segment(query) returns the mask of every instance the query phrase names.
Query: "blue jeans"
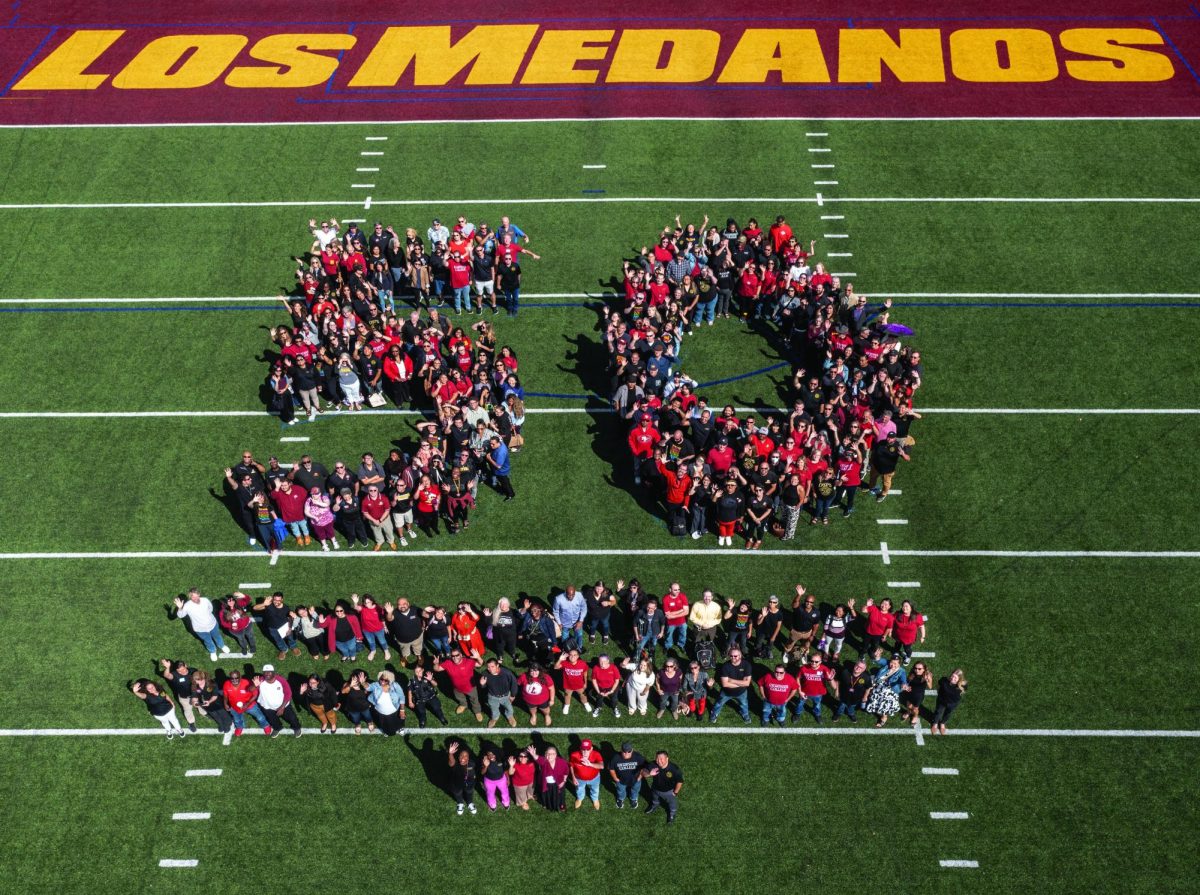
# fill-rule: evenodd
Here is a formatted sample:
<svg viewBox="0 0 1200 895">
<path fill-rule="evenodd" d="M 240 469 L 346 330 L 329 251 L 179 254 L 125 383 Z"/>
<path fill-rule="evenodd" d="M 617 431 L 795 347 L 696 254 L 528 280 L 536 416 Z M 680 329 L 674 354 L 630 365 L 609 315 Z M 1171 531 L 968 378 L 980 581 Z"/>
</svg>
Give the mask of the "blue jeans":
<svg viewBox="0 0 1200 895">
<path fill-rule="evenodd" d="M 371 632 L 364 630 L 363 635 L 366 648 L 371 651 L 378 649 L 387 650 L 388 646 L 386 642 L 385 631 Z"/>
<path fill-rule="evenodd" d="M 585 798 L 585 794 L 590 801 L 599 802 L 600 782 L 599 774 L 598 776 L 589 781 L 578 780 L 576 784 L 576 799 L 581 801 Z"/>
<path fill-rule="evenodd" d="M 454 309 L 457 314 L 470 308 L 471 303 L 470 298 L 470 285 L 454 288 Z"/>
<path fill-rule="evenodd" d="M 284 652 L 297 646 L 297 642 L 295 636 L 289 631 L 285 638 L 279 635 L 277 630 L 268 628 L 267 632 L 270 639 L 278 651 Z"/>
<path fill-rule="evenodd" d="M 269 550 L 274 537 L 273 526 L 269 523 L 256 523 L 257 539 L 262 545 L 264 550 Z"/>
<path fill-rule="evenodd" d="M 817 696 L 813 697 L 806 697 L 798 702 L 794 710 L 794 717 L 798 718 L 802 716 L 806 707 L 811 706 L 814 718 L 819 721 L 821 716 L 821 709 L 822 697 Z"/>
<path fill-rule="evenodd" d="M 560 644 L 564 652 L 572 648 L 582 649 L 583 639 L 582 632 L 573 625 L 564 629 L 561 638 Z"/>
<path fill-rule="evenodd" d="M 513 317 L 517 316 L 519 306 L 520 288 L 510 290 L 504 290 L 503 294 L 507 307 L 509 316 Z"/>
<path fill-rule="evenodd" d="M 738 695 L 731 695 L 722 693 L 714 704 L 710 713 L 710 720 L 715 721 L 724 705 L 728 703 L 732 702 L 737 706 L 743 721 L 749 722 L 750 717 L 747 693 L 744 692 Z"/>
<path fill-rule="evenodd" d="M 638 778 L 631 785 L 627 785 L 619 781 L 615 782 L 616 796 L 619 801 L 623 801 L 628 797 L 632 802 L 637 802 L 642 783 L 642 779 Z"/>
<path fill-rule="evenodd" d="M 302 536 L 309 536 L 309 530 L 306 520 L 301 520 L 299 521 L 286 523 L 288 529 L 292 535 L 298 538 Z"/>
<path fill-rule="evenodd" d="M 594 635 L 598 632 L 602 634 L 606 639 L 611 635 L 611 616 L 607 616 L 600 618 L 593 616 L 589 616 L 585 622 L 585 627 L 590 635 Z"/>
<path fill-rule="evenodd" d="M 823 519 L 827 518 L 834 499 L 832 495 L 827 498 L 818 498 L 816 501 L 816 517 Z"/>
<path fill-rule="evenodd" d="M 450 638 L 431 638 L 427 641 L 432 650 L 435 655 L 444 656 L 449 655 L 451 648 Z"/>
<path fill-rule="evenodd" d="M 206 632 L 195 632 L 197 636 L 206 647 L 210 653 L 217 652 L 223 649 L 224 645 L 219 628 L 214 628 L 210 631 Z"/>
<path fill-rule="evenodd" d="M 353 659 L 357 656 L 358 640 L 352 639 L 344 641 L 336 641 L 336 648 L 339 654 L 347 658 Z"/>
<path fill-rule="evenodd" d="M 253 717 L 261 727 L 266 728 L 270 726 L 265 715 L 257 705 L 248 708 L 242 713 L 236 711 L 232 712 L 232 716 L 235 729 L 242 730 L 245 725 L 245 714 Z"/>
<path fill-rule="evenodd" d="M 686 624 L 678 625 L 667 625 L 665 629 L 665 635 L 663 645 L 664 649 L 670 649 L 673 645 L 678 647 L 681 651 L 686 649 L 686 634 L 687 636 Z"/>
<path fill-rule="evenodd" d="M 388 314 L 394 314 L 395 308 L 392 292 L 380 289 L 378 295 L 381 309 L 385 310 Z"/>
<path fill-rule="evenodd" d="M 648 650 L 649 655 L 653 656 L 657 641 L 653 634 L 647 634 L 639 639 L 636 651 L 636 656 L 640 656 L 642 652 Z"/>
<path fill-rule="evenodd" d="M 698 325 L 706 321 L 710 323 L 714 320 L 717 303 L 717 298 L 715 294 L 711 300 L 704 302 L 699 302 L 696 309 L 695 324 Z"/>
<path fill-rule="evenodd" d="M 786 704 L 774 705 L 770 703 L 764 703 L 762 713 L 762 724 L 765 726 L 773 722 L 777 722 L 782 726 L 786 724 L 787 718 Z"/>
<path fill-rule="evenodd" d="M 857 706 L 853 703 L 843 702 L 839 701 L 834 713 L 834 722 L 844 714 L 848 716 L 852 722 L 857 720 L 856 716 Z"/>
</svg>

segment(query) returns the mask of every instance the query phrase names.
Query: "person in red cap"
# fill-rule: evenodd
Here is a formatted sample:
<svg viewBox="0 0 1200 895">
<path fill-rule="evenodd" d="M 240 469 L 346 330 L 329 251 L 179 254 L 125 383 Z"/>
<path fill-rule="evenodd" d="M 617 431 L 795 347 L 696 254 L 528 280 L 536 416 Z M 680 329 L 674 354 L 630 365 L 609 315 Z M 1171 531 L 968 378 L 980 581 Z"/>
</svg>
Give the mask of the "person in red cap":
<svg viewBox="0 0 1200 895">
<path fill-rule="evenodd" d="M 598 751 L 594 750 L 591 739 L 584 739 L 580 744 L 580 749 L 570 754 L 570 767 L 576 790 L 575 808 L 579 810 L 586 794 L 591 800 L 595 810 L 600 810 L 600 776 L 604 766 L 603 760 Z"/>
</svg>

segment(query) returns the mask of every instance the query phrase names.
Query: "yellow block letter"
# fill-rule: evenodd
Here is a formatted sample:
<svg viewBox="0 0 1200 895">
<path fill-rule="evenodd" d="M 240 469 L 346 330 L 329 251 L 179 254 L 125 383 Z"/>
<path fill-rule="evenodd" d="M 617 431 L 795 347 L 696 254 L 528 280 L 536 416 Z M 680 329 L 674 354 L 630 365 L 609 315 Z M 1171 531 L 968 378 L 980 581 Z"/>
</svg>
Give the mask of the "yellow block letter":
<svg viewBox="0 0 1200 895">
<path fill-rule="evenodd" d="M 248 43 L 247 37 L 239 34 L 168 35 L 157 39 L 143 48 L 113 80 L 113 87 L 124 89 L 186 89 L 207 86 L 218 79 Z"/>
<path fill-rule="evenodd" d="M 82 30 L 73 33 L 47 57 L 21 79 L 12 89 L 17 90 L 81 90 L 96 89 L 108 78 L 107 74 L 85 75 L 85 71 L 92 64 L 125 32 L 121 30 Z"/>
<path fill-rule="evenodd" d="M 725 65 L 718 79 L 719 83 L 763 83 L 771 72 L 780 72 L 782 83 L 828 83 L 830 79 L 828 70 L 815 29 L 746 29 Z"/>
<path fill-rule="evenodd" d="M 262 38 L 248 52 L 252 58 L 274 64 L 267 66 L 238 66 L 231 70 L 224 82 L 231 87 L 248 88 L 295 88 L 315 86 L 328 80 L 338 66 L 338 59 L 310 51 L 319 50 L 345 50 L 354 47 L 356 39 L 352 34 L 316 33 L 312 34 L 276 34 Z"/>
<path fill-rule="evenodd" d="M 693 83 L 707 80 L 713 73 L 720 44 L 720 36 L 716 31 L 696 29 L 664 30 L 623 30 L 605 81 L 609 83 Z M 664 66 L 658 67 L 664 48 L 669 45 L 671 50 Z"/>
<path fill-rule="evenodd" d="M 413 83 L 417 86 L 443 86 L 470 65 L 470 70 L 465 80 L 466 85 L 512 84 L 537 29 L 538 25 L 483 25 L 475 27 L 457 42 L 452 44 L 450 26 L 390 27 L 349 82 L 350 87 L 394 87 L 408 67 L 413 64 Z"/>
<path fill-rule="evenodd" d="M 963 29 L 951 33 L 950 41 L 953 74 L 961 80 L 972 82 L 1037 82 L 1054 80 L 1059 74 L 1057 58 L 1052 38 L 1044 31 L 1033 29 Z M 999 53 L 1000 43 L 1006 46 L 1007 64 L 1002 64 Z"/>
<path fill-rule="evenodd" d="M 1131 47 L 1127 44 L 1146 44 L 1161 45 L 1165 42 L 1158 32 L 1148 29 L 1101 29 L 1079 28 L 1062 31 L 1060 41 L 1064 50 L 1098 58 L 1102 60 L 1067 60 L 1064 64 L 1069 75 L 1077 80 L 1118 82 L 1133 81 L 1145 82 L 1169 80 L 1175 73 L 1173 62 L 1165 53 Z"/>
<path fill-rule="evenodd" d="M 608 51 L 608 45 L 615 33 L 611 30 L 551 30 L 543 33 L 522 78 L 522 84 L 594 83 L 599 73 L 596 69 L 575 69 L 576 61 L 604 59 Z"/>
<path fill-rule="evenodd" d="M 838 80 L 843 83 L 881 83 L 883 64 L 900 82 L 945 82 L 945 70 L 940 29 L 902 29 L 898 33 L 898 42 L 882 29 L 844 29 L 840 31 L 839 46 Z"/>
</svg>

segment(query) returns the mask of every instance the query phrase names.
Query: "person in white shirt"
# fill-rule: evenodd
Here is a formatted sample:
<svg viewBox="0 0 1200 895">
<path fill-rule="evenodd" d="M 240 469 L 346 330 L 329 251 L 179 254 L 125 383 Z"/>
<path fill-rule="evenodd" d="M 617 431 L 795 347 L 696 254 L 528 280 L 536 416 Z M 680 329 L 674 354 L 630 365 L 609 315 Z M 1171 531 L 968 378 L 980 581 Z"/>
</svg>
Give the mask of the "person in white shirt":
<svg viewBox="0 0 1200 895">
<path fill-rule="evenodd" d="M 649 694 L 656 681 L 656 675 L 653 665 L 649 659 L 643 659 L 639 662 L 635 662 L 632 658 L 627 658 L 622 663 L 622 667 L 630 671 L 626 684 L 626 691 L 628 707 L 631 715 L 638 711 L 642 716 L 646 715 Z"/>
<path fill-rule="evenodd" d="M 297 739 L 302 733 L 301 725 L 294 709 L 291 688 L 285 679 L 276 675 L 273 665 L 263 665 L 262 675 L 254 677 L 254 682 L 258 689 L 258 706 L 268 719 L 271 739 L 277 737 L 285 721 L 292 730 Z"/>
<path fill-rule="evenodd" d="M 333 219 L 322 221 L 319 227 L 315 219 L 310 219 L 309 224 L 310 231 L 314 238 L 314 249 L 318 251 L 325 249 L 339 237 L 338 222 Z"/>
<path fill-rule="evenodd" d="M 432 226 L 427 229 L 427 234 L 430 244 L 430 251 L 438 244 L 444 244 L 448 243 L 450 236 L 450 231 L 445 226 L 441 224 L 440 219 L 435 218 L 432 222 Z"/>
<path fill-rule="evenodd" d="M 186 600 L 182 597 L 175 597 L 176 616 L 190 624 L 192 633 L 202 642 L 209 651 L 211 661 L 216 661 L 218 651 L 229 654 L 229 649 L 223 642 L 219 628 L 217 618 L 210 600 L 204 599 L 198 588 L 193 588 L 188 592 Z"/>
<path fill-rule="evenodd" d="M 368 699 L 374 711 L 379 729 L 387 737 L 403 731 L 406 715 L 405 708 L 406 704 L 405 695 L 400 685 L 396 683 L 395 676 L 389 671 L 382 671 L 375 683 L 371 684 L 368 693 Z"/>
</svg>

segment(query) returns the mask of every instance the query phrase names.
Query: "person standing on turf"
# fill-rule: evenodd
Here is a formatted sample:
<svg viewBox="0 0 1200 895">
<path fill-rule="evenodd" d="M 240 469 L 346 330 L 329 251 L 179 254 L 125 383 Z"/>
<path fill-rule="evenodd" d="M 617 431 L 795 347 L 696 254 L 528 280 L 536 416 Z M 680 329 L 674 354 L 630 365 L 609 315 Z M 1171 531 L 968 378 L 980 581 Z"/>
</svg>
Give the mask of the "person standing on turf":
<svg viewBox="0 0 1200 895">
<path fill-rule="evenodd" d="M 258 692 L 252 682 L 242 678 L 241 672 L 235 669 L 230 674 L 222 688 L 226 709 L 232 713 L 235 737 L 242 736 L 245 724 L 244 718 L 247 714 L 254 718 L 263 728 L 264 734 L 270 736 L 272 730 L 265 715 L 257 704 Z"/>
<path fill-rule="evenodd" d="M 476 781 L 476 766 L 469 751 L 456 741 L 448 745 L 448 763 L 450 770 L 450 792 L 457 804 L 456 812 L 460 817 L 467 808 L 473 816 L 478 813 L 473 800 Z"/>
<path fill-rule="evenodd" d="M 498 659 L 490 657 L 486 663 L 484 672 L 479 679 L 480 686 L 484 688 L 487 697 L 490 716 L 487 726 L 492 729 L 503 714 L 511 728 L 517 726 L 513 706 L 513 700 L 518 692 L 517 679 L 509 669 L 502 667 Z"/>
<path fill-rule="evenodd" d="M 581 703 L 585 711 L 590 713 L 593 709 L 588 700 L 587 691 L 589 675 L 589 665 L 580 658 L 580 651 L 575 647 L 560 655 L 555 665 L 555 669 L 561 671 L 562 687 L 563 715 L 568 715 L 573 696 Z"/>
<path fill-rule="evenodd" d="M 568 584 L 563 591 L 555 597 L 553 605 L 553 614 L 561 629 L 561 647 L 565 650 L 573 649 L 582 650 L 583 642 L 582 630 L 587 613 L 587 602 L 583 595 L 579 593 L 573 584 Z"/>
<path fill-rule="evenodd" d="M 222 639 L 217 618 L 210 600 L 203 598 L 198 588 L 193 588 L 188 591 L 186 600 L 181 596 L 175 598 L 176 616 L 190 624 L 192 632 L 204 645 L 209 651 L 211 661 L 217 661 L 217 652 L 226 653 L 230 652 Z"/>
<path fill-rule="evenodd" d="M 801 698 L 794 710 L 794 718 L 799 719 L 810 702 L 814 718 L 817 724 L 821 724 L 821 706 L 828 689 L 832 687 L 834 698 L 838 696 L 838 683 L 833 669 L 824 664 L 823 656 L 818 652 L 810 655 L 797 673 L 801 688 Z"/>
<path fill-rule="evenodd" d="M 728 658 L 718 669 L 718 681 L 722 692 L 710 711 L 709 720 L 715 722 L 725 704 L 733 701 L 738 708 L 743 722 L 750 723 L 750 717 L 747 693 L 753 681 L 753 671 L 751 662 L 744 658 L 740 649 L 735 648 L 730 650 Z"/>
<path fill-rule="evenodd" d="M 877 502 L 884 501 L 890 491 L 895 471 L 900 460 L 911 461 L 910 457 L 901 444 L 894 431 L 888 433 L 885 439 L 876 444 L 872 452 L 872 459 L 869 480 L 869 487 Z M 882 479 L 880 487 L 875 483 Z"/>
<path fill-rule="evenodd" d="M 604 762 L 599 752 L 593 749 L 593 742 L 589 739 L 583 739 L 580 744 L 580 749 L 570 754 L 570 762 L 571 774 L 575 784 L 575 809 L 579 810 L 585 797 L 590 798 L 595 810 L 600 810 L 600 776 L 604 768 Z"/>
<path fill-rule="evenodd" d="M 658 607 L 657 601 L 652 598 L 646 601 L 633 617 L 634 639 L 636 644 L 635 655 L 646 655 L 653 658 L 655 650 L 659 642 L 663 639 L 666 620 L 664 614 Z"/>
<path fill-rule="evenodd" d="M 867 617 L 862 655 L 871 656 L 881 645 L 892 629 L 895 620 L 890 599 L 884 597 L 877 606 L 873 599 L 869 598 L 864 606 L 863 614 Z M 853 614 L 855 610 L 855 601 L 851 599 L 846 602 Z"/>
<path fill-rule="evenodd" d="M 224 598 L 218 617 L 221 627 L 234 638 L 242 652 L 252 658 L 257 648 L 252 617 L 247 610 L 251 603 L 250 598 L 238 590 Z"/>
<path fill-rule="evenodd" d="M 714 685 L 707 672 L 703 669 L 698 661 L 692 660 L 682 682 L 681 697 L 685 701 L 683 705 L 683 713 L 692 715 L 699 721 L 706 717 L 708 690 Z"/>
<path fill-rule="evenodd" d="M 890 716 L 895 714 L 900 710 L 899 694 L 907 684 L 907 674 L 902 664 L 900 654 L 893 654 L 887 664 L 876 673 L 867 694 L 865 707 L 866 711 L 877 716 L 876 728 L 882 728 Z"/>
<path fill-rule="evenodd" d="M 433 667 L 434 672 L 444 672 L 450 681 L 455 700 L 458 704 L 455 714 L 461 714 L 469 708 L 475 716 L 476 721 L 483 721 L 482 707 L 475 681 L 475 672 L 479 664 L 475 659 L 464 657 L 461 648 L 451 647 L 449 662 L 441 662 L 438 656 L 434 656 Z"/>
<path fill-rule="evenodd" d="M 403 731 L 406 718 L 406 701 L 403 689 L 396 681 L 394 674 L 390 671 L 384 670 L 379 673 L 377 681 L 371 684 L 368 690 L 368 700 L 374 712 L 380 731 L 386 736 L 392 736 Z"/>
<path fill-rule="evenodd" d="M 197 729 L 195 722 L 194 704 L 192 700 L 193 674 L 186 662 L 167 659 L 162 659 L 160 663 L 162 667 L 162 676 L 181 707 L 190 732 L 195 733 Z"/>
<path fill-rule="evenodd" d="M 635 751 L 632 742 L 626 741 L 621 744 L 620 751 L 609 760 L 607 767 L 616 791 L 616 807 L 619 809 L 623 807 L 627 798 L 630 802 L 631 808 L 636 809 L 639 805 L 638 799 L 643 781 L 641 773 L 646 766 L 644 757 Z"/>
<path fill-rule="evenodd" d="M 607 654 L 601 654 L 591 672 L 591 688 L 596 700 L 596 707 L 591 711 L 594 718 L 599 717 L 602 708 L 608 706 L 612 708 L 616 719 L 621 717 L 619 692 L 621 685 L 621 673 L 619 667 L 613 663 Z"/>
<path fill-rule="evenodd" d="M 795 678 L 787 672 L 785 664 L 781 663 L 776 665 L 771 674 L 765 675 L 758 681 L 758 688 L 763 704 L 762 708 L 761 727 L 767 727 L 774 721 L 781 727 L 787 726 L 787 705 L 800 689 L 799 684 Z"/>
<path fill-rule="evenodd" d="M 603 644 L 608 644 L 611 633 L 611 614 L 617 603 L 617 597 L 612 591 L 608 590 L 602 580 L 598 580 L 595 585 L 583 587 L 584 596 L 587 603 L 587 612 L 585 622 L 585 627 L 589 636 L 589 643 L 595 643 L 597 632 L 601 635 Z"/>
<path fill-rule="evenodd" d="M 820 615 L 813 595 L 807 592 L 802 584 L 796 584 L 796 595 L 793 600 L 789 640 L 783 651 L 785 663 L 794 657 L 798 661 L 804 661 L 813 645 L 820 627 Z"/>
<path fill-rule="evenodd" d="M 536 780 L 537 766 L 534 762 L 534 757 L 530 750 L 522 750 L 515 756 L 508 756 L 508 773 L 513 791 L 513 797 L 520 808 L 526 811 L 530 810 L 528 802 L 534 797 L 534 788 Z"/>
<path fill-rule="evenodd" d="M 336 733 L 338 720 L 337 711 L 339 703 L 338 694 L 335 688 L 317 674 L 309 674 L 307 682 L 300 685 L 300 695 L 312 713 L 320 723 L 320 733 Z"/>
<path fill-rule="evenodd" d="M 658 751 L 654 763 L 641 771 L 642 778 L 649 781 L 650 799 L 644 814 L 653 813 L 661 803 L 666 806 L 668 824 L 673 823 L 678 812 L 678 799 L 684 780 L 682 771 L 670 758 L 666 751 Z"/>
<path fill-rule="evenodd" d="M 866 661 L 861 658 L 854 662 L 847 660 L 838 671 L 838 702 L 833 719 L 836 723 L 842 715 L 847 715 L 852 723 L 857 723 L 857 709 L 864 704 L 865 697 L 872 683 L 872 676 L 869 672 Z"/>
<path fill-rule="evenodd" d="M 712 591 L 707 589 L 703 592 L 701 600 L 692 605 L 689 615 L 688 620 L 695 628 L 695 640 L 697 644 L 704 642 L 715 644 L 717 633 L 719 632 L 724 615 L 720 602 L 716 600 Z"/>
<path fill-rule="evenodd" d="M 551 710 L 555 696 L 555 689 L 552 679 L 537 663 L 533 663 L 517 680 L 522 699 L 531 715 L 530 722 L 531 727 L 537 727 L 539 711 L 544 717 L 546 726 L 552 726 Z"/>
<path fill-rule="evenodd" d="M 444 726 L 448 723 L 440 702 L 436 683 L 431 672 L 419 663 L 414 669 L 413 676 L 408 688 L 408 707 L 416 713 L 420 729 L 426 728 L 427 714 L 432 713 Z"/>
<path fill-rule="evenodd" d="M 505 809 L 509 809 L 510 803 L 509 783 L 506 764 L 498 758 L 496 751 L 486 746 L 482 754 L 480 771 L 483 779 L 484 792 L 490 813 L 496 811 L 498 799 Z"/>
<path fill-rule="evenodd" d="M 492 473 L 497 491 L 503 495 L 505 501 L 510 501 L 516 496 L 511 484 L 510 477 L 511 469 L 508 449 L 502 442 L 499 436 L 493 435 L 490 440 L 490 450 L 487 455 L 487 462 Z"/>
<path fill-rule="evenodd" d="M 424 645 L 424 634 L 426 619 L 432 607 L 427 607 L 424 612 L 411 605 L 407 598 L 400 597 L 394 606 L 389 602 L 384 604 L 384 611 L 386 619 L 386 627 L 397 645 L 402 667 L 408 667 L 410 660 L 420 663 Z"/>
<path fill-rule="evenodd" d="M 893 615 L 893 633 L 896 643 L 897 651 L 902 655 L 902 661 L 906 663 L 911 660 L 914 646 L 919 634 L 920 642 L 924 644 L 926 636 L 925 619 L 921 614 L 916 612 L 910 600 L 903 600 L 900 609 Z"/>
<path fill-rule="evenodd" d="M 540 780 L 540 790 L 543 804 L 548 810 L 562 812 L 566 810 L 563 795 L 569 773 L 569 762 L 559 755 L 555 746 L 548 746 L 540 757 L 532 744 L 527 750 L 537 764 Z"/>
<path fill-rule="evenodd" d="M 287 652 L 290 648 L 295 656 L 301 656 L 301 651 L 294 636 L 292 623 L 296 615 L 285 603 L 283 593 L 278 591 L 252 606 L 252 610 L 262 612 L 262 625 L 278 651 L 276 661 L 284 661 L 287 657 Z M 332 647 L 329 652 L 333 652 Z"/>
<path fill-rule="evenodd" d="M 931 724 L 931 733 L 946 735 L 946 722 L 960 703 L 968 683 L 962 669 L 958 667 L 948 676 L 943 677 L 938 681 L 937 698 Z"/>
<path fill-rule="evenodd" d="M 686 650 L 687 623 L 690 603 L 686 594 L 682 591 L 678 581 L 673 581 L 662 598 L 662 610 L 666 622 L 663 646 L 668 652 L 677 646 L 682 655 Z"/>
<path fill-rule="evenodd" d="M 175 705 L 171 698 L 155 683 L 147 679 L 139 679 L 132 684 L 131 689 L 134 695 L 143 701 L 151 715 L 163 726 L 168 740 L 172 740 L 177 733 L 181 737 L 186 735 L 175 713 Z"/>
<path fill-rule="evenodd" d="M 258 705 L 265 715 L 272 730 L 271 737 L 277 736 L 284 722 L 288 723 L 296 739 L 302 735 L 301 725 L 294 709 L 291 688 L 286 679 L 276 675 L 274 667 L 268 664 L 263 666 L 261 676 L 254 676 L 254 683 L 258 690 Z"/>
</svg>

